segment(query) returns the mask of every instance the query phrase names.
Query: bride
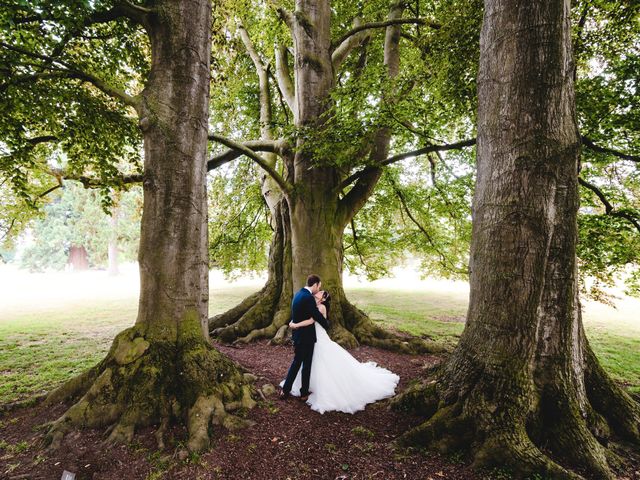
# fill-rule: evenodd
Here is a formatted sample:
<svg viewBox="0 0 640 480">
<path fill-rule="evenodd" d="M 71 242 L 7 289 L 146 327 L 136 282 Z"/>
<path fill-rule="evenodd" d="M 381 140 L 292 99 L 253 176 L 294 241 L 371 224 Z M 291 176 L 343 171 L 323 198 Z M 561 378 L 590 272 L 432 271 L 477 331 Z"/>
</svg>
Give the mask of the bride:
<svg viewBox="0 0 640 480">
<path fill-rule="evenodd" d="M 329 411 L 336 411 L 351 413 L 364 409 L 367 404 L 393 396 L 399 380 L 399 376 L 383 368 L 379 367 L 373 362 L 361 363 L 357 360 L 338 344 L 330 339 L 325 329 L 312 319 L 308 319 L 298 323 L 289 323 L 292 329 L 300 328 L 314 324 L 317 340 L 313 353 L 310 378 L 310 392 L 307 402 L 313 410 L 322 413 Z M 314 296 L 319 310 L 326 319 L 330 308 L 330 297 L 327 291 L 319 291 Z M 292 395 L 298 395 L 301 387 L 301 376 L 299 371 L 291 391 Z"/>
</svg>

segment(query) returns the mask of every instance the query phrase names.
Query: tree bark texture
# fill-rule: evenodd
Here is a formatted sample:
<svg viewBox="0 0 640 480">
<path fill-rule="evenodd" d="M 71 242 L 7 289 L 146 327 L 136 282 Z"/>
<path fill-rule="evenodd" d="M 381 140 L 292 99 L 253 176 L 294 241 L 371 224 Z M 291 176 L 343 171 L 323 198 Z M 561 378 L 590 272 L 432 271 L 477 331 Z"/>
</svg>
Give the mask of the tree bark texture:
<svg viewBox="0 0 640 480">
<path fill-rule="evenodd" d="M 196 452 L 208 447 L 211 423 L 220 423 L 229 428 L 242 427 L 246 422 L 230 413 L 238 407 L 253 407 L 252 390 L 235 364 L 211 347 L 208 341 L 208 276 L 206 170 L 211 41 L 211 3 L 207 0 L 154 1 L 153 12 L 147 16 L 144 25 L 151 41 L 152 55 L 151 73 L 141 97 L 140 125 L 144 138 L 144 199 L 139 256 L 141 290 L 136 324 L 116 337 L 108 354 L 100 364 L 54 391 L 46 401 L 52 403 L 72 399 L 76 402 L 52 426 L 48 436 L 54 446 L 59 445 L 65 433 L 74 427 L 110 427 L 110 441 L 129 441 L 138 426 L 159 424 L 158 443 L 163 446 L 162 433 L 171 419 L 187 424 L 189 436 L 188 448 Z"/>
<path fill-rule="evenodd" d="M 396 403 L 396 407 L 417 410 L 429 419 L 403 437 L 403 443 L 430 445 L 443 451 L 470 446 L 477 467 L 510 467 L 519 478 L 538 474 L 546 478 L 611 478 L 618 459 L 605 447 L 612 432 L 633 442 L 639 442 L 640 410 L 637 404 L 608 378 L 590 349 L 583 330 L 577 286 L 576 244 L 577 234 L 579 136 L 576 123 L 569 1 L 521 2 L 514 0 L 486 0 L 481 40 L 478 123 L 477 180 L 473 206 L 473 223 L 470 270 L 470 299 L 467 324 L 456 350 L 441 368 L 433 382 L 407 391 Z"/>
</svg>

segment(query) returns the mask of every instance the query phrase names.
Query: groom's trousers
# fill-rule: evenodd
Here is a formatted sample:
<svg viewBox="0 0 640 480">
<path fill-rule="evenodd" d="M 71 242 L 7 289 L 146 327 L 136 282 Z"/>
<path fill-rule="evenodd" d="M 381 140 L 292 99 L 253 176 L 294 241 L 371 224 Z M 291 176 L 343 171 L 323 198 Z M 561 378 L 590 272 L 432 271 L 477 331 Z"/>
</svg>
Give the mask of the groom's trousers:
<svg viewBox="0 0 640 480">
<path fill-rule="evenodd" d="M 305 396 L 309 394 L 309 386 L 312 360 L 315 343 L 302 343 L 294 345 L 294 358 L 289 369 L 283 388 L 283 392 L 290 393 L 293 383 L 302 365 L 300 396 Z"/>
</svg>

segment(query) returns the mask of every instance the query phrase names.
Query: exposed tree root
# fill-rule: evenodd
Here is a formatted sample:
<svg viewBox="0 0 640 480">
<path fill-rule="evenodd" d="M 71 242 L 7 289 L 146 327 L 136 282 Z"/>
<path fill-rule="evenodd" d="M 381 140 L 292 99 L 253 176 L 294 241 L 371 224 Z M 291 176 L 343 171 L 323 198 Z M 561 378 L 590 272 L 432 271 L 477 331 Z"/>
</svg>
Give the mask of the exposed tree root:
<svg viewBox="0 0 640 480">
<path fill-rule="evenodd" d="M 592 350 L 587 346 L 586 359 L 585 384 L 588 398 L 598 417 L 606 419 L 608 423 L 622 438 L 636 444 L 640 444 L 640 404 L 616 384 L 606 373 L 597 360 Z"/>
<path fill-rule="evenodd" d="M 410 387 L 393 401 L 392 408 L 401 411 L 410 411 L 424 417 L 426 421 L 404 434 L 398 441 L 399 446 L 421 446 L 444 453 L 463 450 L 472 456 L 474 468 L 508 468 L 516 478 L 532 478 L 536 475 L 556 479 L 615 479 L 614 471 L 622 466 L 622 460 L 606 446 L 611 442 L 610 432 L 639 444 L 636 434 L 639 425 L 638 404 L 612 382 L 593 358 L 587 378 L 589 406 L 589 415 L 585 418 L 571 393 L 571 388 L 539 392 L 525 379 L 517 379 L 508 387 L 496 378 L 489 380 L 480 375 L 469 375 L 466 382 L 455 382 L 456 394 L 452 395 L 453 379 L 443 366 L 436 372 L 435 380 Z"/>
<path fill-rule="evenodd" d="M 446 353 L 445 347 L 432 341 L 414 337 L 403 337 L 388 331 L 374 324 L 368 316 L 345 299 L 340 303 L 334 298 L 331 307 L 331 338 L 346 348 L 354 348 L 362 344 L 409 354 L 422 353 Z M 274 294 L 272 289 L 270 293 L 262 293 L 263 297 L 255 301 L 256 293 L 241 303 L 246 307 L 250 300 L 256 303 L 242 314 L 243 309 L 236 307 L 233 310 L 237 319 L 228 312 L 224 314 L 226 321 L 232 322 L 227 327 L 211 329 L 212 336 L 226 343 L 247 343 L 255 340 L 267 338 L 278 344 L 286 340 L 288 336 L 287 326 L 290 320 L 290 298 L 281 298 L 274 304 Z M 210 328 L 220 324 L 220 316 L 211 319 Z M 266 287 L 260 292 L 269 292 Z"/>
<path fill-rule="evenodd" d="M 291 231 L 289 213 L 286 201 L 280 201 L 273 207 L 274 235 L 270 249 L 268 279 L 263 289 L 249 296 L 235 307 L 209 320 L 209 330 L 212 337 L 226 343 L 246 343 L 260 339 L 270 339 L 272 343 L 280 344 L 286 341 L 289 335 L 287 326 L 290 320 L 290 307 L 293 294 L 292 279 L 292 262 Z M 332 296 L 330 319 L 331 329 L 329 333 L 334 340 L 346 348 L 353 348 L 361 344 L 369 345 L 405 353 L 440 353 L 446 350 L 434 342 L 417 338 L 404 338 L 376 326 L 366 314 L 354 306 L 348 301 L 340 283 L 328 281 L 326 285 Z"/>
<path fill-rule="evenodd" d="M 252 398 L 252 388 L 245 380 L 241 371 L 233 362 L 207 344 L 200 334 L 199 325 L 193 324 L 192 334 L 181 333 L 177 342 L 148 341 L 137 327 L 125 330 L 116 337 L 108 354 L 96 367 L 71 380 L 49 395 L 45 403 L 50 404 L 74 400 L 74 404 L 52 424 L 46 438 L 52 448 L 58 448 L 65 434 L 75 428 L 108 428 L 108 443 L 129 443 L 132 439 L 137 427 L 159 425 L 156 436 L 160 448 L 164 447 L 164 433 L 170 421 L 182 421 L 188 428 L 188 448 L 192 451 L 206 450 L 210 443 L 210 425 L 217 424 L 229 429 L 241 428 L 250 422 L 229 413 L 240 408 L 250 409 L 256 404 Z"/>
</svg>

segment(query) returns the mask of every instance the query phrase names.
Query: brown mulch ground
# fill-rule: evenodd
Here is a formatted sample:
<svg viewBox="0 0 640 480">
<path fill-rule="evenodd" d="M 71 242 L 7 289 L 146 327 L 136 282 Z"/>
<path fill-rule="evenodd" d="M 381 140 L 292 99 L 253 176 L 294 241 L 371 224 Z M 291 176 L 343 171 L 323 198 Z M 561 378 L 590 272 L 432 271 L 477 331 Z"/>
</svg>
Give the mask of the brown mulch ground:
<svg viewBox="0 0 640 480">
<path fill-rule="evenodd" d="M 103 446 L 104 432 L 91 430 L 69 434 L 58 451 L 51 453 L 42 450 L 42 424 L 54 420 L 63 413 L 65 407 L 46 409 L 40 406 L 11 411 L 0 417 L 0 479 L 60 479 L 64 470 L 76 473 L 75 480 L 156 479 L 223 479 L 227 480 L 318 479 L 342 480 L 381 479 L 481 479 L 457 458 L 443 458 L 431 452 L 406 452 L 393 450 L 390 443 L 402 433 L 420 422 L 419 418 L 390 411 L 386 402 L 378 402 L 353 415 L 332 412 L 320 415 L 295 399 L 283 402 L 271 397 L 247 414 L 257 424 L 253 427 L 233 433 L 216 426 L 214 446 L 207 454 L 186 456 L 181 454 L 185 431 L 177 427 L 169 432 L 168 449 L 157 452 L 152 428 L 139 431 L 132 445 L 111 447 Z M 221 350 L 258 377 L 257 386 L 267 383 L 277 385 L 285 374 L 292 356 L 292 347 L 274 347 L 263 342 L 239 347 L 218 346 Z M 426 355 L 412 356 L 394 353 L 370 347 L 359 347 L 351 353 L 361 361 L 371 360 L 401 375 L 400 392 L 413 379 L 423 377 L 425 368 L 439 361 L 438 357 Z"/>
</svg>

